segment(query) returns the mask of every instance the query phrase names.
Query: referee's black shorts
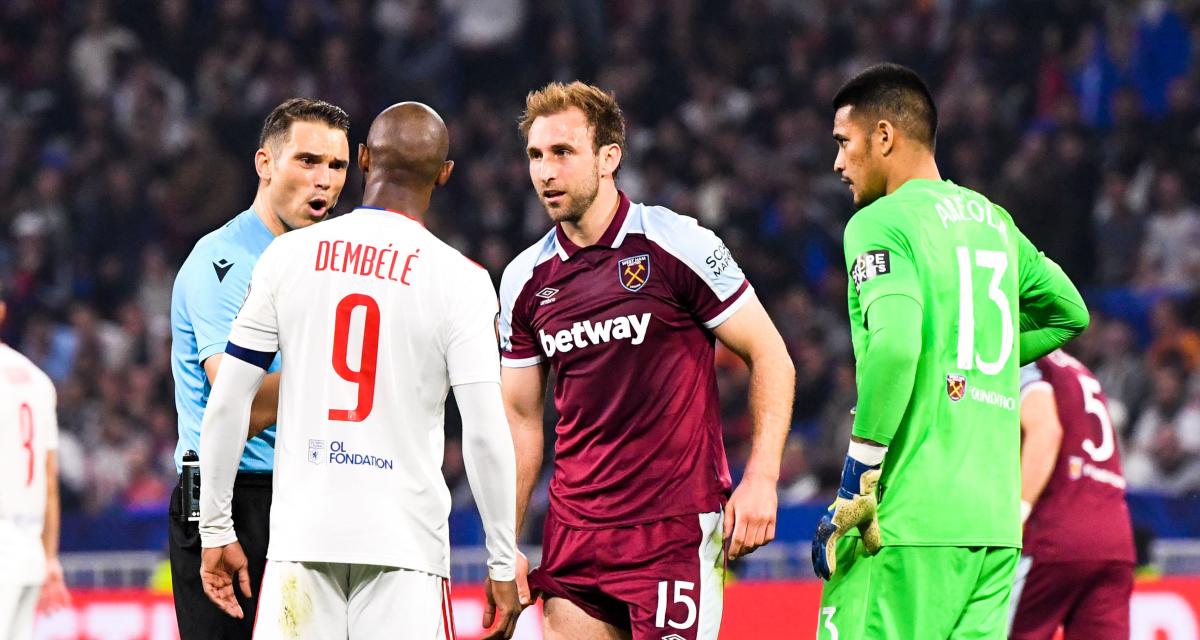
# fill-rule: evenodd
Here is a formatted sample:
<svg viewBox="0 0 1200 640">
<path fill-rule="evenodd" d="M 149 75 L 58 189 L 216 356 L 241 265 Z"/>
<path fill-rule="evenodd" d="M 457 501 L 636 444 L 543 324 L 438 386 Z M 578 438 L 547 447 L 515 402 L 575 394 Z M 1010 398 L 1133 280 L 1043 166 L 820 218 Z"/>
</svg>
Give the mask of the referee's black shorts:
<svg viewBox="0 0 1200 640">
<path fill-rule="evenodd" d="M 169 550 L 174 601 L 181 640 L 251 640 L 269 540 L 269 518 L 272 494 L 272 474 L 238 472 L 235 483 L 232 504 L 232 515 L 239 541 L 248 559 L 252 596 L 246 599 L 235 585 L 235 593 L 244 613 L 243 620 L 235 619 L 222 611 L 204 594 L 200 578 L 201 544 L 197 522 L 181 522 L 179 518 L 181 489 L 177 486 L 171 498 L 169 513 Z"/>
</svg>

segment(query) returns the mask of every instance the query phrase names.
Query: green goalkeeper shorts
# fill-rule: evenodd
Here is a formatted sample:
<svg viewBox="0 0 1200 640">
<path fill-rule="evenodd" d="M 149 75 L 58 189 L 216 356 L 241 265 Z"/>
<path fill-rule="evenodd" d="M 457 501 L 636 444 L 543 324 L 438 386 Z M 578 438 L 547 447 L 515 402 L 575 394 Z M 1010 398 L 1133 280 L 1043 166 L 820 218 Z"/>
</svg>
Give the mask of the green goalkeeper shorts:
<svg viewBox="0 0 1200 640">
<path fill-rule="evenodd" d="M 1006 637 L 1009 600 L 1020 549 L 996 547 L 940 547 L 886 546 L 873 556 L 866 556 L 859 537 L 844 537 L 837 543 L 836 573 L 823 589 L 817 632 L 817 640 L 882 640 L 905 639 L 938 640 L 1002 640 Z"/>
</svg>

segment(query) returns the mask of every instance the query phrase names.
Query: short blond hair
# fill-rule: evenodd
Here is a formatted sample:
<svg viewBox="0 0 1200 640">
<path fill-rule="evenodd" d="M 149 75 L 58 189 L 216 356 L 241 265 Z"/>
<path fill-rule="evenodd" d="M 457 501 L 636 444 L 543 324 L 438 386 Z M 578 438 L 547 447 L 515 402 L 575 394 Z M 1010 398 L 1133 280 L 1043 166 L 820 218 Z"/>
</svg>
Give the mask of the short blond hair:
<svg viewBox="0 0 1200 640">
<path fill-rule="evenodd" d="M 526 139 L 533 121 L 538 117 L 556 114 L 573 107 L 580 109 L 585 115 L 588 125 L 593 130 L 593 151 L 597 151 L 604 145 L 615 144 L 623 148 L 625 143 L 625 121 L 620 108 L 613 95 L 596 86 L 576 81 L 569 84 L 553 82 L 536 91 L 527 94 L 525 110 L 519 121 L 519 130 Z"/>
</svg>

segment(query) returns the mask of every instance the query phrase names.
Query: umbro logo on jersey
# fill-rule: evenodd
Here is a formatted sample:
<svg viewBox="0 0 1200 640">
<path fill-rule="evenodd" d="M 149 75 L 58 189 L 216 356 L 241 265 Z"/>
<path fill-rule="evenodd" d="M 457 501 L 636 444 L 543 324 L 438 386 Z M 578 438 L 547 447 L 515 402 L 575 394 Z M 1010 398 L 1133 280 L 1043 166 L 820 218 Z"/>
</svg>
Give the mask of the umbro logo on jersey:
<svg viewBox="0 0 1200 640">
<path fill-rule="evenodd" d="M 686 640 L 682 636 L 673 633 L 668 635 L 663 636 L 661 640 Z"/>
<path fill-rule="evenodd" d="M 213 266 L 219 281 L 222 282 L 227 273 L 234 265 L 234 263 L 230 262 L 223 258 L 221 260 L 213 262 Z"/>
<path fill-rule="evenodd" d="M 645 339 L 652 313 L 644 313 L 640 315 L 627 315 L 596 322 L 588 320 L 574 323 L 570 329 L 564 329 L 552 334 L 539 329 L 539 339 L 547 358 L 559 352 L 565 353 L 575 349 L 616 340 L 631 340 L 631 345 L 640 345 Z"/>
<path fill-rule="evenodd" d="M 648 281 L 650 274 L 650 257 L 647 253 L 630 257 L 619 260 L 617 264 L 619 281 L 624 288 L 632 292 L 640 290 Z"/>
<path fill-rule="evenodd" d="M 535 296 L 543 299 L 539 306 L 543 306 L 554 302 L 556 294 L 559 293 L 559 289 L 547 287 L 537 292 Z"/>
</svg>

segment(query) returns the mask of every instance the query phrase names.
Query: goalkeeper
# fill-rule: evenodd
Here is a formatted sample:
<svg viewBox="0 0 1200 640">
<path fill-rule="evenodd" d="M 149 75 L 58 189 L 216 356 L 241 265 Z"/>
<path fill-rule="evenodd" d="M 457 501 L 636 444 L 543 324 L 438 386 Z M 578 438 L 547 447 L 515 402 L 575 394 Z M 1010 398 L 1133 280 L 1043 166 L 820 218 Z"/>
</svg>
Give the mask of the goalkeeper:
<svg viewBox="0 0 1200 640">
<path fill-rule="evenodd" d="M 834 167 L 848 185 L 857 211 L 845 229 L 844 248 L 850 279 L 848 302 L 859 395 L 850 446 L 837 499 L 819 524 L 813 544 L 814 570 L 825 579 L 817 638 L 893 639 L 1004 638 L 1009 595 L 1021 545 L 1018 368 L 1064 344 L 1087 327 L 1088 315 L 1079 293 L 1057 265 L 1036 250 L 1004 210 L 973 191 L 941 179 L 934 158 L 936 108 L 926 84 L 908 68 L 887 64 L 870 67 L 848 82 L 836 95 L 833 135 L 839 147 Z"/>
</svg>

